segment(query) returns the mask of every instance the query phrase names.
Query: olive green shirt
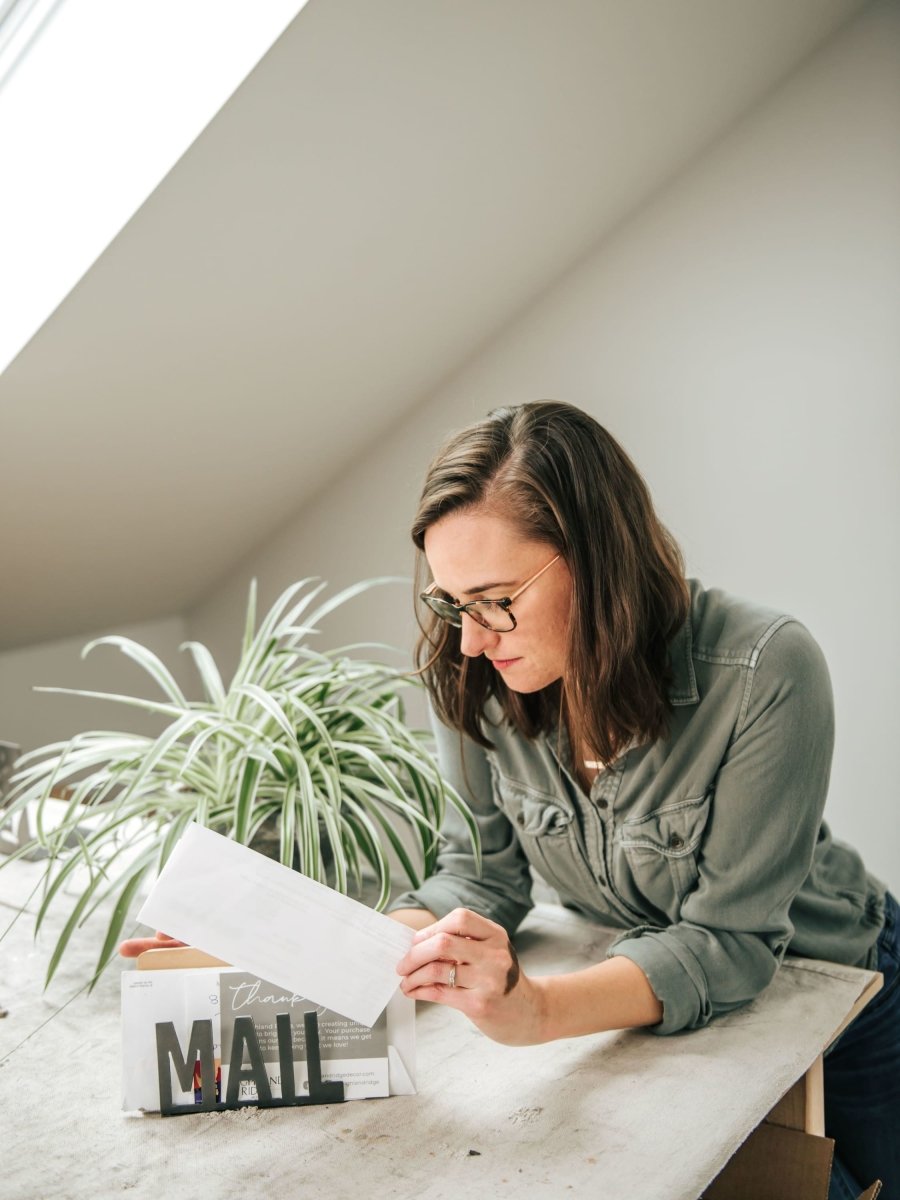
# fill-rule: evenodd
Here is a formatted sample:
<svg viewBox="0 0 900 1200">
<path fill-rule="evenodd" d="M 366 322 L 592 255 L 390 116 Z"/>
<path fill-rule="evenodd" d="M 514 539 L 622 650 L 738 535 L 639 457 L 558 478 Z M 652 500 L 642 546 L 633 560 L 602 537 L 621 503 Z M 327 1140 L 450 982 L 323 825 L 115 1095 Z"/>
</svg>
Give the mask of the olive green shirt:
<svg viewBox="0 0 900 1200">
<path fill-rule="evenodd" d="M 441 917 L 457 907 L 468 907 L 514 931 L 531 906 L 532 868 L 557 891 L 562 903 L 623 931 L 608 953 L 629 957 L 642 968 L 665 1011 L 658 1033 L 694 1028 L 749 1001 L 768 985 L 786 952 L 858 966 L 874 967 L 876 938 L 883 922 L 885 886 L 869 874 L 854 849 L 834 839 L 822 819 L 833 748 L 833 702 L 828 672 L 820 647 L 799 621 L 691 582 L 691 616 L 671 644 L 670 728 L 666 738 L 633 747 L 598 775 L 587 795 L 575 777 L 565 731 L 555 729 L 530 741 L 504 721 L 493 703 L 485 729 L 495 748 L 489 752 L 442 726 L 435 728 L 443 776 L 468 799 L 480 826 L 484 869 L 479 877 L 462 822 L 449 810 L 438 871 L 416 890 L 398 898 L 392 907 L 422 906 Z"/>
</svg>

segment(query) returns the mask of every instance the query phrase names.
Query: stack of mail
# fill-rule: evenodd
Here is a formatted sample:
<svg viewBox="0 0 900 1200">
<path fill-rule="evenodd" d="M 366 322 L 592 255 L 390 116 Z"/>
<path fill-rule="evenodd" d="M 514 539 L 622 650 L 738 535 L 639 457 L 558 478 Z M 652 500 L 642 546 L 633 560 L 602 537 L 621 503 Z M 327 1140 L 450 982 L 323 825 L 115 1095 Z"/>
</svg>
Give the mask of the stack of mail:
<svg viewBox="0 0 900 1200">
<path fill-rule="evenodd" d="M 186 1047 L 193 1021 L 211 1019 L 218 1053 L 227 1074 L 231 1025 L 236 1014 L 253 1016 L 268 1067 L 276 1012 L 318 1011 L 323 1078 L 344 1080 L 346 1099 L 415 1092 L 414 1003 L 399 993 L 396 966 L 412 942 L 412 930 L 235 842 L 193 823 L 181 838 L 138 915 L 140 920 L 212 955 L 224 965 L 183 970 L 124 972 L 122 980 L 124 1109 L 156 1110 L 159 1106 L 155 1029 L 157 1022 L 172 1021 L 181 1044 Z M 299 1070 L 303 1070 L 302 1017 L 292 1020 Z M 278 1093 L 277 1066 L 273 1060 L 271 1082 Z"/>
</svg>

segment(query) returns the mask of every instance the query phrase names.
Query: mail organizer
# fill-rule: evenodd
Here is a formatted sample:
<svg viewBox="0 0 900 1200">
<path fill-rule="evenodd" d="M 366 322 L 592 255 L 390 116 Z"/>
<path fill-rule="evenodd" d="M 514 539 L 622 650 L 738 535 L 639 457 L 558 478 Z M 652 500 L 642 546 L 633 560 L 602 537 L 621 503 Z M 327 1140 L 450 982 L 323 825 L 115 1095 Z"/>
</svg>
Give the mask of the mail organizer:
<svg viewBox="0 0 900 1200">
<path fill-rule="evenodd" d="M 399 993 L 369 1028 L 248 972 L 224 966 L 126 971 L 122 972 L 123 1108 L 174 1115 L 256 1106 L 271 1108 L 340 1102 L 414 1092 L 414 1004 Z M 178 962 L 178 952 L 166 952 Z"/>
<path fill-rule="evenodd" d="M 173 1022 L 159 1022 L 155 1025 L 160 1112 L 163 1116 L 182 1115 L 199 1111 L 219 1111 L 249 1106 L 277 1107 L 344 1102 L 345 1090 L 343 1081 L 324 1082 L 322 1078 L 317 1012 L 305 1011 L 304 1022 L 308 1081 L 306 1094 L 296 1095 L 291 1015 L 287 1012 L 275 1014 L 279 1055 L 280 1097 L 274 1098 L 254 1019 L 248 1016 L 236 1018 L 229 1065 L 229 1079 L 225 1101 L 221 1101 L 221 1072 L 215 1061 L 212 1019 L 194 1021 L 186 1054 L 182 1053 Z M 194 1089 L 194 1104 L 174 1103 L 172 1087 L 172 1067 L 183 1090 Z M 240 1088 L 244 1082 L 253 1084 L 257 1099 L 240 1099 Z"/>
</svg>

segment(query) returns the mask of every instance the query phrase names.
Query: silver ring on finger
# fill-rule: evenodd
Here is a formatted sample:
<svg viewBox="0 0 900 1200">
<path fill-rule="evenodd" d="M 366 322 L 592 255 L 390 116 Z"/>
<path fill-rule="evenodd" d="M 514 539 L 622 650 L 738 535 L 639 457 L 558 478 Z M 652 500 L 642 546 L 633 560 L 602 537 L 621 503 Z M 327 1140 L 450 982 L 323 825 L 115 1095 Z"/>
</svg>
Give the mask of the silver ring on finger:
<svg viewBox="0 0 900 1200">
<path fill-rule="evenodd" d="M 456 985 L 456 964 L 452 964 L 450 968 L 447 987 L 454 988 Z"/>
</svg>

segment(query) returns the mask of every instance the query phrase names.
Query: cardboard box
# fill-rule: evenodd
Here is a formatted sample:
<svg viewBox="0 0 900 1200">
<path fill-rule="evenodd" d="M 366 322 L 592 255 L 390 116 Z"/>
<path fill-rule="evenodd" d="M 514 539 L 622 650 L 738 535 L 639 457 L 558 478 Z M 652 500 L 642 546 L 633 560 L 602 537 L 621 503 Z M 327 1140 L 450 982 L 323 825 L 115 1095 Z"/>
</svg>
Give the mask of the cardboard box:
<svg viewBox="0 0 900 1200">
<path fill-rule="evenodd" d="M 749 1137 L 706 1191 L 700 1200 L 827 1200 L 834 1145 L 832 1139 L 764 1122 Z M 876 1181 L 860 1195 L 859 1200 L 875 1200 L 882 1186 Z"/>
</svg>

